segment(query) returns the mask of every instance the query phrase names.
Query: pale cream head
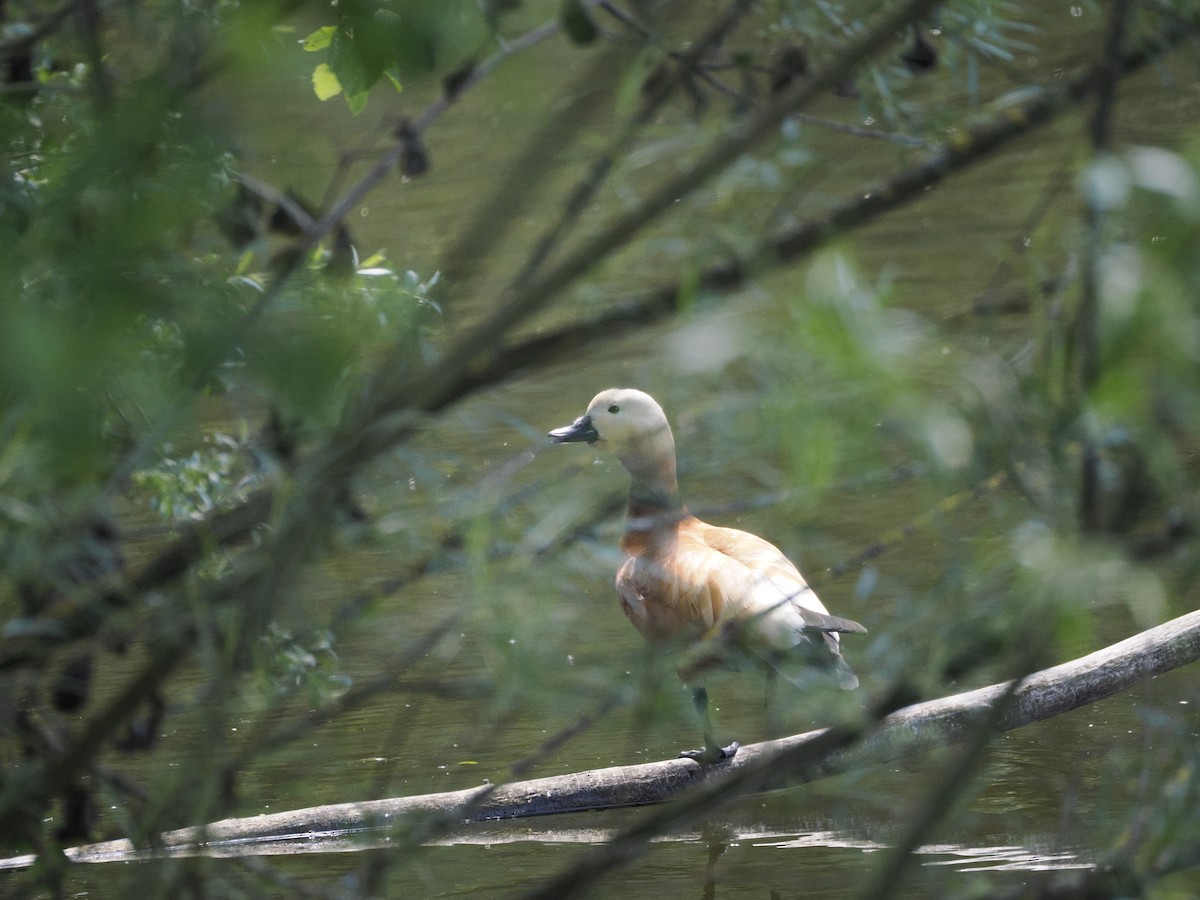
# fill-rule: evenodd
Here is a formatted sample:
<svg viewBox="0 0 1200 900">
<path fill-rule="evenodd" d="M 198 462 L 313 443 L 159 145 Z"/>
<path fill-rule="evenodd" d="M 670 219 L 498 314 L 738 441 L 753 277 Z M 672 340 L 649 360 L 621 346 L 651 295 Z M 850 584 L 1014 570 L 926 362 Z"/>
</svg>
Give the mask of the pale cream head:
<svg viewBox="0 0 1200 900">
<path fill-rule="evenodd" d="M 675 452 L 672 434 L 665 413 L 651 396 L 639 390 L 626 388 L 613 388 L 601 392 L 592 399 L 585 413 L 568 426 L 551 431 L 549 437 L 557 443 L 586 442 L 594 446 L 611 450 L 634 477 L 636 490 L 645 484 L 652 493 L 674 496 L 677 490 L 675 483 Z"/>
<path fill-rule="evenodd" d="M 626 446 L 655 443 L 660 440 L 664 431 L 669 439 L 670 430 L 667 418 L 659 404 L 649 395 L 642 391 L 628 388 L 614 388 L 600 392 L 589 404 L 586 412 L 597 435 L 597 443 L 607 444 L 619 455 Z"/>
</svg>

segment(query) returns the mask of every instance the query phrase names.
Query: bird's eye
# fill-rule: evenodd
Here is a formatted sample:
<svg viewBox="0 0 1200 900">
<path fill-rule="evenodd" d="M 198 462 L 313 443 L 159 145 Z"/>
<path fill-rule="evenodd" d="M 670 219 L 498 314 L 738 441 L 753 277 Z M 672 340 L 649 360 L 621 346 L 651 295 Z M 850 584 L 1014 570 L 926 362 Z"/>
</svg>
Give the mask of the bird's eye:
<svg viewBox="0 0 1200 900">
<path fill-rule="evenodd" d="M 620 409 L 619 405 L 614 404 L 609 406 L 607 410 L 611 414 L 615 414 L 619 413 Z"/>
</svg>

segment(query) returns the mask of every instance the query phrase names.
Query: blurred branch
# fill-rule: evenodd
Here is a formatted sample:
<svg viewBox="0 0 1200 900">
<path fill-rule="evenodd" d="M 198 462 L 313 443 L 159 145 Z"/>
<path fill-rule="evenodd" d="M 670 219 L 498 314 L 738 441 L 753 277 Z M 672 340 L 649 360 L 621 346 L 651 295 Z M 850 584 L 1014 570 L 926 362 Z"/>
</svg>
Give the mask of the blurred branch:
<svg viewBox="0 0 1200 900">
<path fill-rule="evenodd" d="M 101 37 L 102 24 L 98 0 L 76 0 L 77 11 L 83 36 L 83 41 L 91 74 L 90 81 L 96 110 L 99 115 L 105 115 L 111 107 L 111 92 L 108 73 L 104 61 L 104 53 Z"/>
<path fill-rule="evenodd" d="M 194 363 L 190 378 L 191 389 L 197 392 L 207 383 L 214 369 L 275 302 L 301 267 L 301 263 L 323 238 L 334 232 L 364 197 L 398 167 L 413 142 L 463 94 L 510 57 L 557 34 L 561 27 L 557 19 L 543 24 L 510 41 L 459 79 L 453 91 L 446 91 L 428 105 L 416 122 L 407 122 L 390 148 L 380 155 L 374 164 L 337 202 L 315 219 L 291 204 L 287 211 L 304 229 L 285 265 L 275 276 L 252 307 L 234 322 L 220 321 L 201 345 L 210 349 Z M 110 492 L 122 488 L 148 450 L 147 440 L 143 440 L 120 460 L 109 479 L 107 488 Z M 253 178 L 238 176 L 242 183 L 258 194 L 265 196 L 269 192 L 284 195 Z"/>
<path fill-rule="evenodd" d="M 883 855 L 882 863 L 874 872 L 867 887 L 859 896 L 864 900 L 884 900 L 893 895 L 906 868 L 910 865 L 913 855 L 925 842 L 934 827 L 950 810 L 956 801 L 968 788 L 985 752 L 998 731 L 1023 682 L 1019 677 L 1009 683 L 1006 690 L 992 705 L 986 717 L 973 729 L 966 746 L 945 772 L 929 795 L 923 798 L 920 811 L 907 822 L 904 832 Z"/>
<path fill-rule="evenodd" d="M 59 6 L 46 14 L 38 26 L 27 33 L 15 35 L 9 40 L 0 44 L 0 61 L 16 55 L 26 53 L 37 44 L 56 31 L 77 10 L 77 0 L 67 0 Z"/>
<path fill-rule="evenodd" d="M 1072 384 L 1065 394 L 1078 412 L 1100 375 L 1099 321 L 1101 264 L 1106 244 L 1104 237 L 1104 212 L 1095 190 L 1085 190 L 1084 218 L 1086 237 L 1082 249 L 1082 265 L 1079 303 L 1072 332 L 1068 337 Z M 1088 126 L 1094 161 L 1107 152 L 1110 142 L 1121 56 L 1132 0 L 1115 0 L 1110 10 L 1101 62 L 1096 67 L 1096 108 Z M 1080 471 L 1079 513 L 1081 525 L 1085 530 L 1096 531 L 1100 529 L 1100 491 L 1099 454 L 1094 435 L 1085 435 Z"/>
<path fill-rule="evenodd" d="M 200 522 L 186 524 L 174 539 L 127 580 L 110 578 L 98 588 L 87 586 L 88 594 L 68 598 L 34 622 L 10 623 L 0 647 L 0 672 L 22 666 L 41 666 L 49 661 L 51 650 L 95 635 L 113 613 L 129 607 L 137 597 L 172 584 L 214 548 L 229 545 L 245 538 L 253 528 L 267 521 L 274 501 L 272 489 L 264 488 L 252 494 L 238 505 Z"/>
<path fill-rule="evenodd" d="M 775 130 L 786 117 L 836 85 L 854 69 L 893 40 L 898 28 L 937 5 L 936 0 L 909 0 L 873 24 L 830 63 L 810 79 L 792 85 L 754 115 L 726 130 L 699 158 L 662 183 L 642 204 L 610 222 L 549 270 L 526 283 L 519 279 L 502 293 L 498 308 L 448 349 L 443 359 L 389 390 L 383 390 L 363 411 L 372 421 L 402 410 L 430 412 L 443 408 L 478 383 L 477 374 L 493 368 L 498 339 L 535 314 L 607 256 L 623 246 L 684 197 L 715 176 Z M 412 422 L 399 420 L 377 435 L 389 443 L 403 438 L 411 429 Z"/>
<path fill-rule="evenodd" d="M 399 384 L 378 391 L 350 415 L 329 441 L 303 462 L 281 508 L 272 489 L 261 489 L 243 504 L 193 528 L 160 553 L 125 586 L 113 586 L 39 625 L 39 632 L 5 645 L 0 668 L 41 659 L 46 648 L 96 631 L 113 608 L 128 604 L 130 598 L 175 580 L 214 547 L 235 542 L 274 514 L 274 527 L 250 564 L 213 587 L 210 596 L 217 603 L 241 597 L 250 626 L 269 620 L 282 584 L 306 559 L 326 529 L 331 500 L 363 463 L 411 435 L 426 413 L 437 411 L 473 390 L 491 384 L 528 365 L 528 344 L 497 348 L 496 339 L 518 325 L 670 207 L 675 199 L 705 182 L 778 126 L 782 119 L 844 77 L 865 58 L 892 39 L 897 25 L 933 5 L 931 0 L 913 0 L 852 45 L 821 74 L 784 92 L 746 123 L 727 133 L 697 162 L 666 182 L 645 204 L 618 219 L 529 284 L 511 286 L 497 311 L 465 335 L 440 361 Z M 964 138 L 949 143 L 922 165 L 907 170 L 864 199 L 849 202 L 795 230 L 775 236 L 765 244 L 759 258 L 771 262 L 792 259 L 835 234 L 890 209 L 959 168 L 987 154 L 1053 116 L 1094 89 L 1095 74 L 1087 73 L 1059 90 L 1046 89 L 1005 109 L 1001 115 L 969 130 Z M 25 779 L 23 789 L 0 796 L 1 822 L 9 825 L 29 795 L 76 772 L 186 654 L 192 635 L 184 628 L 159 645 L 147 666 L 89 721 L 64 753 L 43 763 L 39 777 Z M 404 150 L 398 143 L 345 197 L 314 224 L 309 240 L 331 228 L 393 167 Z M 619 312 L 629 320 L 661 317 L 674 311 L 676 290 L 656 293 L 657 309 L 641 306 Z M 743 262 L 709 269 L 705 282 L 729 285 L 742 279 Z M 1139 48 L 1122 59 L 1124 72 L 1145 63 L 1160 47 Z M 551 359 L 553 346 L 545 337 L 535 339 L 539 365 Z M 417 129 L 453 100 L 445 96 L 425 113 Z M 376 384 L 388 384 L 382 372 Z"/>
<path fill-rule="evenodd" d="M 23 824 L 32 811 L 40 808 L 37 798 L 53 794 L 55 789 L 69 783 L 73 777 L 88 767 L 101 748 L 133 715 L 140 705 L 184 659 L 190 642 L 190 634 L 177 632 L 150 648 L 149 660 L 108 702 L 92 713 L 61 751 L 31 762 L 19 770 L 12 770 L 0 785 L 0 836 L 10 840 L 21 833 Z"/>
<path fill-rule="evenodd" d="M 521 150 L 496 175 L 495 188 L 480 206 L 476 208 L 445 254 L 439 267 L 444 274 L 451 291 L 469 282 L 479 263 L 488 257 L 507 230 L 495 227 L 497 222 L 514 220 L 538 196 L 531 186 L 544 160 L 560 155 L 587 132 L 580 124 L 595 116 L 612 99 L 606 92 L 595 89 L 614 69 L 613 48 L 608 48 L 572 78 L 564 92 L 575 99 L 566 109 L 549 115 L 529 136 Z"/>
<path fill-rule="evenodd" d="M 331 701 L 317 707 L 298 720 L 284 724 L 277 723 L 269 714 L 260 714 L 256 725 L 241 742 L 242 749 L 222 765 L 227 778 L 235 775 L 255 758 L 280 748 L 310 733 L 315 728 L 358 708 L 383 692 L 396 688 L 406 671 L 438 644 L 450 629 L 459 624 L 460 616 L 453 612 L 415 641 L 399 655 L 381 667 L 383 671 L 368 680 L 358 682 Z"/>
<path fill-rule="evenodd" d="M 896 23 L 933 8 L 933 0 L 913 0 L 853 43 L 813 80 L 798 82 L 754 115 L 730 127 L 697 161 L 668 180 L 643 204 L 600 229 L 548 270 L 542 269 L 645 117 L 639 114 L 565 201 L 559 220 L 535 247 L 531 261 L 484 311 L 480 325 L 451 338 L 444 358 L 404 367 L 389 359 L 359 386 L 361 400 L 298 467 L 237 505 L 181 532 L 131 576 L 115 576 L 73 588 L 46 614 L 10 620 L 0 648 L 0 671 L 45 665 L 64 646 L 132 622 L 139 649 L 109 693 L 71 727 L 75 736 L 16 767 L 0 786 L 0 831 L 11 834 L 45 827 L 46 798 L 58 784 L 92 770 L 102 749 L 171 673 L 209 644 L 237 661 L 242 640 L 252 647 L 303 568 L 320 555 L 337 518 L 331 514 L 362 467 L 416 432 L 431 416 L 470 394 L 535 367 L 544 367 L 600 337 L 606 342 L 635 327 L 677 314 L 683 292 L 678 282 L 536 338 L 517 338 L 513 332 L 671 209 L 672 205 L 778 131 L 779 124 L 895 37 Z M 762 238 L 755 252 L 708 268 L 701 287 L 719 291 L 738 287 L 751 274 L 793 261 L 826 241 L 904 203 L 953 172 L 977 162 L 1090 96 L 1099 95 L 1098 124 L 1106 90 L 1103 71 L 1088 85 L 1026 92 L 989 119 L 932 150 L 928 159 L 798 227 Z M 731 773 L 638 827 L 555 883 L 561 891 L 585 890 L 596 875 L 633 856 L 667 823 L 714 809 L 732 794 L 765 786 L 780 767 L 805 780 L 832 770 L 865 735 L 866 725 L 812 734 L 794 747 L 763 744 L 761 766 L 749 747 L 730 766 L 698 773 L 702 780 Z M 483 63 L 464 69 L 417 123 L 407 123 L 368 173 L 317 221 L 307 221 L 301 244 L 313 248 L 396 164 L 401 166 L 436 109 L 448 108 L 498 60 L 515 51 L 520 39 Z M 297 271 L 299 253 L 234 329 L 211 321 L 213 342 L 192 385 L 198 388 L 231 352 L 232 337 L 256 322 Z M 520 786 L 467 791 L 456 805 L 432 807 L 410 833 L 425 836 L 465 812 L 472 815 Z M 63 7 L 90 19 L 96 107 L 103 114 L 110 88 L 121 86 L 105 77 L 96 0 L 79 0 Z M 1105 58 L 1110 96 L 1119 77 L 1166 48 L 1173 36 L 1162 39 L 1138 62 L 1136 52 L 1120 54 L 1120 27 L 1127 4 L 1117 0 L 1113 19 L 1114 39 Z M 981 747 L 980 715 L 1009 721 L 1009 712 L 993 697 L 984 711 L 961 710 L 965 723 L 959 732 L 939 720 L 930 726 L 934 746 L 972 734 Z M 247 755 L 300 734 L 318 720 L 313 716 L 289 730 L 255 730 L 245 744 Z M 197 579 L 197 565 L 254 534 L 255 544 L 228 556 L 227 576 Z M 438 546 L 387 585 L 402 584 L 460 538 L 452 526 L 433 536 Z M 392 682 L 395 669 L 345 695 L 334 711 L 346 710 Z M 178 821 L 202 821 L 228 811 L 218 800 Z M 661 778 L 695 774 L 683 763 L 662 763 Z M 208 608 L 224 624 L 199 637 Z M 566 740 L 594 720 L 585 716 L 557 737 Z M 154 592 L 190 577 L 183 590 L 164 598 Z M 539 40 L 558 30 L 556 21 L 525 36 Z M 1008 685 L 1015 708 L 1027 686 Z M 731 23 L 745 6 L 744 0 L 730 0 Z M 233 753 L 224 771 L 230 773 L 247 758 Z M 587 784 L 583 799 L 596 798 L 596 784 Z M 921 750 L 900 740 L 898 754 Z M 516 765 L 512 777 L 523 777 L 529 766 Z M 499 233 L 492 219 L 476 222 Z M 880 718 L 889 708 L 883 700 L 876 705 Z"/>
<path fill-rule="evenodd" d="M 733 0 L 724 13 L 685 53 L 672 54 L 677 66 L 675 72 L 643 97 L 643 101 L 636 114 L 625 124 L 616 137 L 592 164 L 581 181 L 570 193 L 558 217 L 535 244 L 533 252 L 515 280 L 511 290 L 515 291 L 532 280 L 542 265 L 564 238 L 586 208 L 620 156 L 629 148 L 637 134 L 651 122 L 661 108 L 688 74 L 699 69 L 703 58 L 728 38 L 751 6 L 750 0 Z M 604 8 L 614 15 L 617 11 L 610 3 L 603 3 Z M 643 31 L 644 38 L 649 40 L 651 36 Z"/>
<path fill-rule="evenodd" d="M 726 293 L 741 288 L 750 277 L 791 262 L 924 194 L 925 190 L 1071 111 L 1098 88 L 1102 75 L 1101 66 L 1090 67 L 1065 83 L 1027 89 L 993 115 L 938 145 L 923 161 L 902 170 L 885 181 L 866 185 L 848 193 L 846 200 L 821 214 L 763 239 L 756 250 L 743 257 L 724 259 L 703 270 L 697 282 L 699 292 Z M 604 310 L 507 345 L 495 345 L 469 374 L 460 391 L 465 394 L 528 371 L 573 357 L 602 339 L 606 342 L 677 314 L 684 293 L 682 283 L 674 280 L 651 291 L 608 306 Z M 1122 76 L 1132 75 L 1187 38 L 1187 32 L 1177 28 L 1148 38 L 1122 54 L 1119 70 Z M 1200 27 L 1200 11 L 1193 16 Z"/>
<path fill-rule="evenodd" d="M 411 435 L 423 417 L 418 411 L 434 412 L 475 392 L 575 356 L 599 339 L 607 341 L 678 313 L 681 287 L 676 281 L 612 305 L 601 312 L 508 344 L 499 342 L 504 332 L 549 299 L 549 294 L 580 275 L 595 260 L 576 254 L 529 288 L 531 293 L 471 332 L 439 365 L 387 391 L 382 399 L 369 399 L 327 446 L 323 467 L 355 467 Z M 1062 85 L 1033 89 L 954 139 L 943 143 L 928 159 L 904 170 L 888 181 L 852 192 L 847 200 L 820 216 L 770 236 L 746 259 L 729 259 L 710 266 L 698 280 L 701 291 L 724 292 L 739 288 L 750 274 L 790 262 L 839 235 L 919 196 L 926 188 L 1063 114 L 1097 89 L 1100 66 L 1082 72 Z M 47 648 L 91 634 L 104 621 L 103 610 L 113 604 L 126 605 L 130 596 L 170 584 L 212 548 L 237 542 L 267 519 L 275 501 L 271 488 L 262 488 L 240 505 L 190 527 L 153 557 L 133 580 L 81 601 L 39 623 L 36 633 L 7 638 L 0 650 L 0 670 L 44 658 Z M 1167 33 L 1148 38 L 1121 55 L 1121 75 L 1134 73 L 1189 36 L 1186 30 L 1175 26 Z M 622 242 L 610 229 L 604 243 Z M 376 381 L 388 384 L 383 371 Z M 1200 9 L 1192 17 L 1200 24 Z"/>
<path fill-rule="evenodd" d="M 270 619 L 283 582 L 308 558 L 323 533 L 324 514 L 362 464 L 412 435 L 426 414 L 440 410 L 460 397 L 480 363 L 479 356 L 495 345 L 496 338 L 512 329 L 673 204 L 675 200 L 717 173 L 776 126 L 789 111 L 840 81 L 854 66 L 891 40 L 896 24 L 932 5 L 932 0 L 910 0 L 900 12 L 889 16 L 853 44 L 824 71 L 809 82 L 784 93 L 751 122 L 729 134 L 678 177 L 667 181 L 645 204 L 613 223 L 540 278 L 526 285 L 517 284 L 506 291 L 500 309 L 473 328 L 438 361 L 389 388 L 387 375 L 396 362 L 387 359 L 359 404 L 351 406 L 344 419 L 326 443 L 301 463 L 285 502 L 256 556 L 260 562 L 248 579 L 236 583 L 251 634 Z M 217 597 L 228 601 L 234 592 L 217 587 Z M 342 216 L 335 206 L 321 221 Z M 369 175 L 357 187 L 365 192 Z"/>
<path fill-rule="evenodd" d="M 413 135 L 419 136 L 469 89 L 509 58 L 557 34 L 561 27 L 557 19 L 545 23 L 506 43 L 498 50 L 457 79 L 453 91 L 445 91 L 435 99 L 411 125 Z M 320 235 L 328 233 L 380 182 L 397 167 L 406 150 L 403 140 L 398 142 L 378 159 L 368 172 L 313 224 L 311 232 Z"/>
<path fill-rule="evenodd" d="M 734 758 L 717 766 L 705 767 L 685 758 L 419 796 L 339 804 L 217 822 L 200 828 L 178 829 L 162 836 L 163 850 L 198 853 L 222 851 L 222 842 L 233 844 L 251 841 L 261 850 L 269 839 L 305 838 L 315 832 L 342 832 L 394 823 L 397 817 L 441 813 L 478 821 L 676 802 L 609 844 L 585 855 L 585 860 L 545 887 L 537 896 L 563 896 L 587 886 L 581 875 L 592 877 L 634 856 L 649 837 L 744 793 L 778 786 L 784 777 L 809 781 L 974 739 L 981 729 L 1006 731 L 1041 721 L 1105 698 L 1158 675 L 1200 659 L 1200 612 L 1192 612 L 1081 658 L 1030 675 L 1025 678 L 909 706 L 886 715 L 887 697 L 875 704 L 879 720 L 876 725 L 826 729 L 742 747 Z M 68 850 L 69 857 L 79 861 L 127 858 L 135 850 L 126 839 Z M 21 860 L 7 860 L 2 867 L 17 867 Z M 568 737 L 578 729 L 578 723 L 563 731 Z M 313 851 L 323 849 L 309 839 Z"/>
<path fill-rule="evenodd" d="M 627 241 L 639 230 L 672 205 L 675 198 L 707 180 L 774 128 L 789 112 L 840 81 L 857 64 L 891 40 L 896 24 L 934 4 L 932 0 L 911 0 L 901 11 L 890 15 L 850 47 L 821 74 L 785 92 L 744 127 L 738 126 L 695 164 L 662 187 L 647 203 L 616 221 L 549 272 L 529 284 L 511 286 L 499 310 L 466 334 L 440 361 L 389 389 L 388 372 L 395 369 L 394 361 L 388 360 L 370 383 L 382 386 L 349 411 L 341 428 L 303 463 L 288 504 L 291 515 L 276 523 L 275 546 L 294 548 L 309 544 L 301 538 L 312 529 L 318 496 L 332 494 L 365 462 L 410 436 L 425 415 L 443 408 L 477 387 L 500 380 L 496 375 L 480 382 L 479 373 L 486 372 L 497 340 L 572 283 L 601 258 Z M 323 233 L 336 224 L 397 162 L 403 148 L 397 147 L 388 152 L 340 201 L 313 225 L 314 232 Z M 199 558 L 203 544 L 193 538 L 168 548 L 143 571 L 148 581 L 156 571 L 173 578 L 187 561 Z M 271 493 L 265 488 L 255 495 L 256 509 L 242 520 L 247 530 L 263 520 L 271 507 Z M 413 126 L 419 133 L 453 98 L 441 97 Z M 218 526 L 232 525 L 238 509 L 217 517 Z M 220 538 L 235 539 L 241 535 L 221 527 Z M 514 52 L 516 41 L 504 53 Z M 202 536 L 214 533 L 197 529 Z M 503 57 L 497 53 L 492 66 Z"/>
</svg>

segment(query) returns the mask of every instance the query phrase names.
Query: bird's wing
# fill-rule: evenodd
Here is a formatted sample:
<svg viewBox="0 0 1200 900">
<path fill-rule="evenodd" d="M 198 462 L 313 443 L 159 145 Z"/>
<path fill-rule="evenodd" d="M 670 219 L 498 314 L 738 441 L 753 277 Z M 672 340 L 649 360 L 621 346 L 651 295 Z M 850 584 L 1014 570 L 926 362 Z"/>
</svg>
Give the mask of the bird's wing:
<svg viewBox="0 0 1200 900">
<path fill-rule="evenodd" d="M 797 631 L 817 631 L 829 633 L 835 642 L 837 632 L 865 633 L 866 629 L 857 622 L 831 615 L 793 563 L 773 544 L 753 534 L 735 529 L 724 528 L 697 521 L 693 533 L 709 547 L 737 563 L 741 571 L 725 574 L 731 587 L 736 582 L 738 586 L 736 596 L 730 599 L 738 607 L 737 614 L 744 616 L 762 616 Z"/>
</svg>

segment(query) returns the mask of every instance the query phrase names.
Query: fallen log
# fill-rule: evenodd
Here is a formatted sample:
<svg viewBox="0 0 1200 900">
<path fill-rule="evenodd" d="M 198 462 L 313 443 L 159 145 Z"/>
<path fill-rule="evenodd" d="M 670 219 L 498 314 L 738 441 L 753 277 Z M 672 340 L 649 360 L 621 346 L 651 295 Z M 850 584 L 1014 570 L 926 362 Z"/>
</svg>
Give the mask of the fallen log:
<svg viewBox="0 0 1200 900">
<path fill-rule="evenodd" d="M 232 818 L 164 833 L 159 848 L 137 849 L 126 838 L 68 849 L 67 856 L 77 862 L 115 861 L 153 855 L 252 855 L 349 849 L 370 845 L 353 836 L 396 828 L 411 818 L 431 817 L 460 824 L 665 803 L 696 785 L 736 777 L 819 741 L 827 732 L 823 730 L 743 746 L 732 760 L 707 768 L 689 759 L 675 759 L 417 796 L 344 803 L 243 818 Z M 1086 656 L 1029 675 L 1015 686 L 1006 682 L 906 707 L 886 716 L 855 746 L 829 754 L 803 774 L 809 780 L 961 742 L 1004 700 L 996 730 L 1008 730 L 1040 721 L 1097 701 L 1200 658 L 1200 610 L 1175 619 Z M 0 860 L 0 870 L 32 865 L 33 855 Z"/>
</svg>

